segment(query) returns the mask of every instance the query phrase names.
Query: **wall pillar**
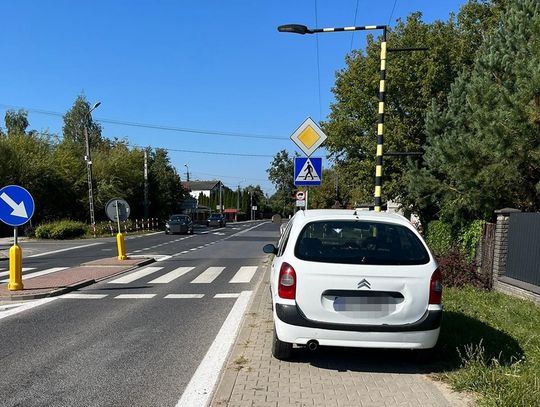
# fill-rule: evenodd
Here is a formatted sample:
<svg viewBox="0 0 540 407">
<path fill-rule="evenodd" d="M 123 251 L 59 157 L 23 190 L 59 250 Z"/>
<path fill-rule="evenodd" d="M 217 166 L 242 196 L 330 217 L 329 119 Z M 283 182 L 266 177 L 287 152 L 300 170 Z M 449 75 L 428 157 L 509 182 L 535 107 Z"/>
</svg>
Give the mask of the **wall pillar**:
<svg viewBox="0 0 540 407">
<path fill-rule="evenodd" d="M 497 215 L 494 250 L 493 273 L 493 285 L 497 283 L 499 277 L 504 275 L 506 271 L 508 248 L 508 231 L 510 215 L 512 213 L 517 213 L 521 212 L 520 210 L 511 208 L 505 208 L 500 210 L 496 210 L 495 213 Z"/>
</svg>

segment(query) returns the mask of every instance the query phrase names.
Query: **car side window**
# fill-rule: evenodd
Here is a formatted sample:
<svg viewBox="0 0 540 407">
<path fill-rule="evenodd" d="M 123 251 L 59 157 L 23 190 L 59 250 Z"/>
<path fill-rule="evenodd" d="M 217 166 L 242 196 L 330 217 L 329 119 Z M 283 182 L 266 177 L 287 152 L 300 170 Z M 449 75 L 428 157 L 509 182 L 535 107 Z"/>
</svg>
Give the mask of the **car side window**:
<svg viewBox="0 0 540 407">
<path fill-rule="evenodd" d="M 287 245 L 289 238 L 290 232 L 292 228 L 292 222 L 289 222 L 280 240 L 278 247 L 278 251 L 277 255 L 278 257 L 282 256 L 285 249 Z"/>
</svg>

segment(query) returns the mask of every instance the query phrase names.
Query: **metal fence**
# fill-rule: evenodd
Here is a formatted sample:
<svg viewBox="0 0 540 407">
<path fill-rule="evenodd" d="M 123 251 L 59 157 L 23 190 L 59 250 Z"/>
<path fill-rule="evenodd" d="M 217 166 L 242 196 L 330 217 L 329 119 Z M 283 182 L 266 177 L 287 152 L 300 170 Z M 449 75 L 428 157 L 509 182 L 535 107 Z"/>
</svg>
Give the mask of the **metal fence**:
<svg viewBox="0 0 540 407">
<path fill-rule="evenodd" d="M 540 287 L 540 213 L 510 213 L 508 232 L 508 251 L 505 276 L 513 279 Z"/>
</svg>

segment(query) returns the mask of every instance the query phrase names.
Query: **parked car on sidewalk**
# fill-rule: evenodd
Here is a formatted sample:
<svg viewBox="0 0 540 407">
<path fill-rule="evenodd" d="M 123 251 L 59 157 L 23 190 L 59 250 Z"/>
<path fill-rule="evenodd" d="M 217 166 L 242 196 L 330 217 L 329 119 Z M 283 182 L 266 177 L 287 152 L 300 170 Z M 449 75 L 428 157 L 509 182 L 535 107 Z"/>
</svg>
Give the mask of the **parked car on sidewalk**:
<svg viewBox="0 0 540 407">
<path fill-rule="evenodd" d="M 191 219 L 188 215 L 177 214 L 175 215 L 171 215 L 169 219 L 165 224 L 165 234 L 171 234 L 182 233 L 193 234 L 193 223 Z"/>
<path fill-rule="evenodd" d="M 314 351 L 319 345 L 328 346 L 379 348 L 427 349 L 434 347 L 438 339 L 442 314 L 441 298 L 442 290 L 441 276 L 434 258 L 423 239 L 406 218 L 395 214 L 348 210 L 308 210 L 297 212 L 288 224 L 277 245 L 265 245 L 264 252 L 274 254 L 271 271 L 271 291 L 274 325 L 272 353 L 277 359 L 289 359 L 294 344 L 304 346 Z"/>
<path fill-rule="evenodd" d="M 225 227 L 226 225 L 226 220 L 224 216 L 222 214 L 218 213 L 213 213 L 215 214 L 211 214 L 207 221 L 207 226 L 210 227 L 214 226 L 219 227 Z"/>
</svg>

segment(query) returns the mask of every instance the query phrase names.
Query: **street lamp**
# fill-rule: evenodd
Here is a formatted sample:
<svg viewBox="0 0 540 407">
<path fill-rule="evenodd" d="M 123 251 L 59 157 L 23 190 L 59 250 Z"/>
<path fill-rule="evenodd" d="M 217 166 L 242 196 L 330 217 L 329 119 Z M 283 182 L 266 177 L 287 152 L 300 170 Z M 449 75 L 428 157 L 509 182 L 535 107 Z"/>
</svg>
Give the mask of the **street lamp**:
<svg viewBox="0 0 540 407">
<path fill-rule="evenodd" d="M 186 167 L 187 175 L 186 177 L 188 184 L 190 180 L 189 174 L 190 176 L 189 172 L 189 168 L 187 163 L 183 165 Z M 188 186 L 189 188 L 189 185 Z"/>
<path fill-rule="evenodd" d="M 97 101 L 93 106 L 85 115 L 84 118 L 83 128 L 85 139 L 86 150 L 86 154 L 84 158 L 86 162 L 87 166 L 87 173 L 88 189 L 89 199 L 90 221 L 93 229 L 93 233 L 94 239 L 96 236 L 96 226 L 94 208 L 93 188 L 92 175 L 92 163 L 90 151 L 89 137 L 88 134 L 87 123 L 89 119 L 91 114 L 95 109 L 101 105 L 101 102 Z"/>
<path fill-rule="evenodd" d="M 298 34 L 311 34 L 331 32 L 354 31 L 379 30 L 383 30 L 383 39 L 381 43 L 380 64 L 380 78 L 379 95 L 377 139 L 376 162 L 375 189 L 374 197 L 375 203 L 374 208 L 376 212 L 380 212 L 382 204 L 381 196 L 382 190 L 383 138 L 384 134 L 385 100 L 386 59 L 387 50 L 386 43 L 387 32 L 388 26 L 384 25 L 359 26 L 355 26 L 336 28 L 319 28 L 311 29 L 303 25 L 292 24 L 278 26 L 278 32 L 286 32 Z"/>
</svg>

